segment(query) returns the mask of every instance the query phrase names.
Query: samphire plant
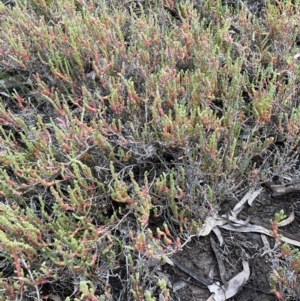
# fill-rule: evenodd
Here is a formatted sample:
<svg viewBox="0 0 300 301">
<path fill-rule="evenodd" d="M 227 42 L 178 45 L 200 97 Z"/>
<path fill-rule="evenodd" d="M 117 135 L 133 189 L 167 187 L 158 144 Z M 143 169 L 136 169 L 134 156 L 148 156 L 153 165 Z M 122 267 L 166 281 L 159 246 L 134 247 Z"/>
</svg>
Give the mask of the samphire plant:
<svg viewBox="0 0 300 301">
<path fill-rule="evenodd" d="M 59 297 L 66 300 L 161 300 L 170 300 L 170 291 L 164 280 L 153 276 L 157 266 L 167 261 L 190 237 L 198 232 L 207 215 L 227 196 L 239 197 L 249 185 L 255 186 L 265 177 L 284 170 L 297 159 L 294 150 L 299 142 L 300 115 L 299 102 L 299 67 L 294 57 L 297 51 L 298 1 L 279 3 L 266 0 L 263 17 L 256 15 L 243 6 L 232 9 L 215 0 L 199 1 L 160 0 L 132 1 L 73 0 L 67 1 L 15 0 L 11 6 L 0 3 L 0 202 L 1 298 L 8 300 Z M 284 147 L 275 143 L 286 140 Z"/>
</svg>

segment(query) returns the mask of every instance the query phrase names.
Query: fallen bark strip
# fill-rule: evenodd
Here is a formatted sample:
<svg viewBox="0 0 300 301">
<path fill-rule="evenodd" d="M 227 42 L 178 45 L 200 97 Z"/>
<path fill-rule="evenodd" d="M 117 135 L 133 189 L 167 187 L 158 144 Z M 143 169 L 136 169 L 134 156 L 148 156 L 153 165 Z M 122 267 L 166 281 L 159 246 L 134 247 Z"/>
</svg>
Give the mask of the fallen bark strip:
<svg viewBox="0 0 300 301">
<path fill-rule="evenodd" d="M 300 188 L 292 186 L 288 186 L 278 185 L 275 184 L 270 181 L 265 181 L 267 182 L 262 183 L 262 187 L 266 188 L 267 190 L 271 192 L 271 196 L 274 198 L 279 198 L 284 197 L 291 194 L 300 193 Z"/>
</svg>

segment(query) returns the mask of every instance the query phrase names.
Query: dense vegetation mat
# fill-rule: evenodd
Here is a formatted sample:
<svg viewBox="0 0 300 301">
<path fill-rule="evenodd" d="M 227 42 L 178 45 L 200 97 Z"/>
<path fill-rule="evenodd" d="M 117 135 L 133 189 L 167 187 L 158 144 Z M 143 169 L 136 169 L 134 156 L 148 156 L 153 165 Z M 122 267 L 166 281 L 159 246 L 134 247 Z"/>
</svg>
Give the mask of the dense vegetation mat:
<svg viewBox="0 0 300 301">
<path fill-rule="evenodd" d="M 0 195 L 0 295 L 3 300 L 43 300 L 180 300 L 180 296 L 165 277 L 173 256 L 184 253 L 189 241 L 198 242 L 211 255 L 209 238 L 197 238 L 207 218 L 218 212 L 229 210 L 251 189 L 257 189 L 267 181 L 283 186 L 297 187 L 299 175 L 299 131 L 300 127 L 299 70 L 299 1 L 142 0 L 138 1 L 72 0 L 68 1 L 24 0 L 9 1 L 1 0 L 0 5 Z M 278 298 L 296 300 L 300 265 L 298 250 L 290 246 L 278 245 L 270 254 L 269 262 L 278 262 L 277 266 L 264 265 L 265 277 L 271 281 L 263 289 L 268 295 L 271 290 Z M 273 238 L 280 242 L 275 230 L 283 214 L 273 218 Z M 244 301 L 258 287 L 254 285 L 243 295 Z M 242 238 L 238 244 L 245 250 Z M 239 265 L 235 273 L 242 269 L 240 260 Z M 190 283 L 190 292 L 195 287 Z"/>
</svg>

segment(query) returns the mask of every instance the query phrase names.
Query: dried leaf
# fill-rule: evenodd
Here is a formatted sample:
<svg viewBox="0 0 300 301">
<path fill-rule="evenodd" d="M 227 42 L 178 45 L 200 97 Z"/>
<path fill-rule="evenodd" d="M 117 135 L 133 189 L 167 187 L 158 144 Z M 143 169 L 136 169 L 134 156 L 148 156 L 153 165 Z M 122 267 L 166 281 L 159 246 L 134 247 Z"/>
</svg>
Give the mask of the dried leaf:
<svg viewBox="0 0 300 301">
<path fill-rule="evenodd" d="M 236 214 L 232 211 L 231 212 L 232 216 L 229 216 L 227 212 L 227 214 L 222 216 L 224 219 L 225 217 L 228 223 L 228 224 L 235 228 L 236 228 L 247 225 L 250 221 L 250 216 L 248 216 L 246 220 L 240 220 L 238 219 Z M 234 223 L 234 224 L 232 223 L 233 221 Z"/>
<path fill-rule="evenodd" d="M 249 206 L 252 206 L 253 201 L 254 201 L 261 192 L 263 189 L 261 188 L 255 191 L 252 189 L 250 189 L 242 199 L 241 201 L 236 204 L 233 210 L 233 211 L 236 215 L 242 211 L 244 207 L 244 206 L 247 202 Z"/>
<path fill-rule="evenodd" d="M 165 262 L 172 266 L 174 266 L 174 263 L 173 262 L 169 257 L 165 256 L 164 255 L 163 259 Z"/>
<path fill-rule="evenodd" d="M 278 223 L 278 227 L 282 227 L 287 225 L 291 223 L 295 218 L 294 212 L 294 208 L 292 208 L 292 212 L 289 217 L 284 220 L 282 220 L 282 221 Z"/>
<path fill-rule="evenodd" d="M 270 250 L 270 245 L 268 240 L 266 236 L 267 235 L 261 234 L 261 238 L 265 248 L 269 250 Z"/>
<path fill-rule="evenodd" d="M 241 232 L 253 232 L 260 233 L 273 237 L 272 232 L 269 230 L 261 226 L 249 224 L 248 225 L 237 228 L 231 226 L 231 225 L 225 224 L 227 225 L 223 225 L 222 228 L 230 231 Z M 281 236 L 281 241 L 294 245 L 300 247 L 300 241 L 295 240 L 288 238 L 284 236 Z"/>
<path fill-rule="evenodd" d="M 208 289 L 213 293 L 207 301 L 224 301 L 232 297 L 236 294 L 249 278 L 250 274 L 250 272 L 249 265 L 247 261 L 243 261 L 243 271 L 234 277 L 222 286 L 217 282 L 213 284 L 208 286 Z"/>
<path fill-rule="evenodd" d="M 215 254 L 216 259 L 217 259 L 219 269 L 220 277 L 223 283 L 225 283 L 227 279 L 226 276 L 227 274 L 225 266 L 223 261 L 221 257 L 222 257 L 216 243 L 213 239 L 214 238 L 210 237 L 210 240 L 212 248 Z"/>
<path fill-rule="evenodd" d="M 215 233 L 215 234 L 217 237 L 219 241 L 220 246 L 222 246 L 224 242 L 224 240 L 221 232 L 219 228 L 216 227 L 211 230 Z"/>
<path fill-rule="evenodd" d="M 207 236 L 212 230 L 214 228 L 217 226 L 221 226 L 227 223 L 226 219 L 223 218 L 218 216 L 216 212 L 214 214 L 206 218 L 205 222 L 202 225 L 200 230 L 198 234 L 198 236 Z"/>
</svg>

